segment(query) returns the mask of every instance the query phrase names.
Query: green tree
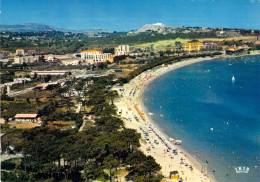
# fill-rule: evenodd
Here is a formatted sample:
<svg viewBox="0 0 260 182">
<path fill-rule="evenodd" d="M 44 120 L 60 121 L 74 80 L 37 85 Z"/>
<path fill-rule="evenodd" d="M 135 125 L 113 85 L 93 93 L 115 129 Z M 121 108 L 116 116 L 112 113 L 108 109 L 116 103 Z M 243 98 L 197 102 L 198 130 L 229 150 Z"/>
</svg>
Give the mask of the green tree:
<svg viewBox="0 0 260 182">
<path fill-rule="evenodd" d="M 109 176 L 110 182 L 112 182 L 112 175 L 114 175 L 116 170 L 117 170 L 118 166 L 119 168 L 120 162 L 116 159 L 114 158 L 112 154 L 109 155 L 105 158 L 103 164 L 104 162 L 104 168 L 108 170 L 109 172 Z"/>
<path fill-rule="evenodd" d="M 88 182 L 92 180 L 96 179 L 101 176 L 105 176 L 105 174 L 101 166 L 97 165 L 97 163 L 93 162 L 89 162 L 85 165 L 84 169 L 83 178 L 86 182 Z"/>
<path fill-rule="evenodd" d="M 132 167 L 127 169 L 130 170 L 132 170 L 137 176 L 141 176 L 148 177 L 156 176 L 158 171 L 162 168 L 161 167 L 160 165 L 156 163 L 155 159 L 151 156 L 145 156 L 141 151 L 137 151 L 133 153 L 129 155 L 130 156 L 126 159 L 126 163 L 130 165 Z"/>
<path fill-rule="evenodd" d="M 109 91 L 107 95 L 107 96 L 111 101 L 112 106 L 114 103 L 114 99 L 118 97 L 119 96 L 117 91 L 113 90 L 114 91 Z"/>
<path fill-rule="evenodd" d="M 106 64 L 102 62 L 100 64 L 99 62 L 97 66 L 98 68 L 99 69 L 104 70 L 102 69 L 107 68 L 107 64 Z"/>
<path fill-rule="evenodd" d="M 98 127 L 102 128 L 103 131 L 106 131 L 111 132 L 119 129 L 123 127 L 123 121 L 119 118 L 111 116 L 104 116 L 102 117 L 94 120 L 96 121 L 95 123 Z"/>
<path fill-rule="evenodd" d="M 27 103 L 31 103 L 30 100 L 30 98 L 26 98 Z"/>
<path fill-rule="evenodd" d="M 72 106 L 74 106 L 74 103 L 70 100 L 72 99 L 67 98 L 69 99 L 64 100 L 64 103 L 66 107 L 68 113 L 69 112 L 70 112 Z"/>
<path fill-rule="evenodd" d="M 48 75 L 45 77 L 44 78 L 45 83 L 49 82 L 51 80 L 52 76 L 50 75 Z"/>
</svg>

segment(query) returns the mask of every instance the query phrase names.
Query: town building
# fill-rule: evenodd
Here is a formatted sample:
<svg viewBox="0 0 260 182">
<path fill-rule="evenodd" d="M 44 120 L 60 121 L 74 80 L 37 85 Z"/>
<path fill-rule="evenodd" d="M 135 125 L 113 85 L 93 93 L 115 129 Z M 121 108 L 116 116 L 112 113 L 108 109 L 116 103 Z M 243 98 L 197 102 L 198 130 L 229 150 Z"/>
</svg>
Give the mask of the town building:
<svg viewBox="0 0 260 182">
<path fill-rule="evenodd" d="M 28 50 L 27 53 L 27 55 L 36 55 L 36 51 L 34 50 Z"/>
<path fill-rule="evenodd" d="M 10 59 L 8 58 L 2 59 L 4 58 L 0 58 L 0 63 L 3 65 L 7 65 L 10 61 Z"/>
<path fill-rule="evenodd" d="M 71 59 L 75 57 L 72 53 L 72 55 L 68 54 L 63 55 L 49 54 L 44 56 L 46 57 L 44 58 L 48 58 L 45 60 L 48 62 L 54 62 L 58 60 L 62 60 L 60 61 L 65 60 Z"/>
<path fill-rule="evenodd" d="M 80 53 L 81 57 L 81 59 L 86 61 L 88 63 L 92 63 L 90 64 L 101 62 L 109 61 L 112 56 L 112 54 L 110 53 L 103 53 L 102 51 L 92 50 L 85 50 Z"/>
<path fill-rule="evenodd" d="M 129 45 L 119 45 L 116 49 L 115 47 L 115 52 L 116 56 L 127 55 L 129 54 Z"/>
<path fill-rule="evenodd" d="M 16 56 L 15 55 L 13 64 L 17 64 L 30 63 L 34 63 L 35 59 L 34 60 L 34 56 L 25 56 L 19 57 L 21 56 Z"/>
<path fill-rule="evenodd" d="M 24 49 L 16 49 L 16 55 L 21 56 L 25 55 L 24 54 Z"/>
<path fill-rule="evenodd" d="M 0 51 L 0 58 L 8 58 L 6 57 L 10 56 L 10 51 Z"/>
<path fill-rule="evenodd" d="M 16 114 L 15 117 L 15 121 L 17 122 L 26 123 L 31 122 L 35 122 L 39 121 L 38 115 L 36 114 Z"/>
<path fill-rule="evenodd" d="M 183 46 L 184 51 L 190 52 L 193 51 L 200 51 L 203 45 L 201 42 L 191 42 L 189 43 L 184 43 Z"/>
<path fill-rule="evenodd" d="M 241 46 L 238 46 L 234 45 L 230 47 L 227 49 L 226 50 L 233 52 L 235 52 L 239 50 L 248 50 L 249 48 L 249 46 L 245 44 Z"/>
<path fill-rule="evenodd" d="M 208 50 L 212 50 L 217 49 L 218 45 L 215 43 L 207 43 L 203 44 L 203 47 L 201 48 Z"/>
</svg>

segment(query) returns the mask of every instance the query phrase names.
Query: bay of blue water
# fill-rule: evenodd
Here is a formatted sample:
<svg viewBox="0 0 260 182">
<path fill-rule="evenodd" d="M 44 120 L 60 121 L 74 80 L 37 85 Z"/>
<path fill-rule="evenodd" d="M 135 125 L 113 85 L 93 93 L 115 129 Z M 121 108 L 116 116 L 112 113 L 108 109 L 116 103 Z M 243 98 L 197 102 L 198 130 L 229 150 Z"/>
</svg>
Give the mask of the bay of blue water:
<svg viewBox="0 0 260 182">
<path fill-rule="evenodd" d="M 167 73 L 156 79 L 148 86 L 143 96 L 143 101 L 149 112 L 155 113 L 152 116 L 153 121 L 170 137 L 180 139 L 183 141 L 182 147 L 201 162 L 208 172 L 214 176 L 217 181 L 234 181 L 238 182 L 251 181 L 260 181 L 260 110 L 260 56 L 249 56 L 227 59 L 217 59 L 189 65 Z M 239 166 L 249 168 L 248 173 L 235 173 Z M 231 82 L 233 74 L 235 78 L 235 82 Z"/>
</svg>

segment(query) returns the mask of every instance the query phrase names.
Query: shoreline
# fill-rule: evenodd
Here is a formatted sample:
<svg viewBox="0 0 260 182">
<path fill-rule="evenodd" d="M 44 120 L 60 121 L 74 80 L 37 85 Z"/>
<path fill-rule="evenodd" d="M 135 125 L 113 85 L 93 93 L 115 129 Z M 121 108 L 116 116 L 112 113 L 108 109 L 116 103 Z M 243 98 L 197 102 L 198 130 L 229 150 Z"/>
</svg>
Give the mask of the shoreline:
<svg viewBox="0 0 260 182">
<path fill-rule="evenodd" d="M 169 72 L 185 66 L 204 61 L 207 61 L 219 58 L 231 58 L 235 56 L 224 56 L 222 55 L 220 56 L 201 58 L 196 58 L 186 59 L 182 61 L 175 63 L 170 64 L 166 66 L 162 65 L 146 71 L 142 73 L 133 79 L 128 83 L 124 85 L 124 92 L 123 96 L 120 100 L 115 103 L 118 108 L 122 111 L 122 116 L 125 122 L 125 126 L 128 128 L 136 129 L 138 133 L 141 133 L 141 145 L 140 150 L 144 152 L 146 155 L 150 155 L 154 157 L 157 163 L 159 163 L 162 167 L 161 171 L 162 175 L 168 177 L 171 170 L 172 171 L 178 171 L 181 178 L 185 181 L 204 181 L 202 182 L 216 181 L 213 176 L 208 173 L 202 172 L 202 167 L 206 166 L 202 164 L 202 162 L 197 159 L 184 150 L 181 146 L 173 144 L 166 139 L 170 138 L 164 133 L 162 128 L 155 123 L 151 118 L 148 113 L 148 111 L 143 102 L 143 95 L 146 90 L 151 82 L 155 79 Z M 174 155 L 172 152 L 172 149 L 177 149 L 179 155 Z M 145 135 L 147 131 L 149 134 L 149 141 Z M 156 144 L 152 141 L 158 140 L 160 144 Z M 259 53 L 255 54 L 245 55 L 243 56 L 259 55 Z M 139 119 L 139 123 L 135 118 L 136 115 Z M 140 117 L 143 113 L 144 120 Z"/>
<path fill-rule="evenodd" d="M 226 58 L 226 56 L 216 56 L 216 57 L 196 58 L 189 59 L 176 63 L 170 64 L 170 68 L 166 70 L 161 70 L 164 68 L 161 66 L 155 69 L 159 73 L 155 73 L 155 75 L 152 79 L 147 82 L 147 86 L 146 84 L 143 89 L 142 91 L 141 89 L 138 96 L 140 100 L 139 103 L 141 109 L 142 109 L 145 116 L 157 129 L 161 134 L 163 136 L 166 138 L 170 138 L 163 130 L 151 117 L 148 113 L 148 109 L 145 106 L 143 100 L 143 95 L 146 91 L 146 89 L 150 86 L 148 85 L 154 81 L 154 80 L 167 73 L 192 64 L 199 63 L 204 61 L 208 61 L 213 60 L 219 58 Z M 200 175 L 204 177 L 206 176 L 208 178 L 203 178 L 205 179 L 200 181 L 205 181 L 216 182 L 216 181 L 212 175 L 207 172 L 202 173 L 200 169 L 204 168 L 204 170 L 206 165 L 202 165 L 202 161 L 199 161 L 196 157 L 191 155 L 190 153 L 183 149 L 184 148 L 180 145 L 172 145 L 180 151 L 182 151 L 186 159 L 195 169 L 199 171 Z M 186 181 L 198 181 L 195 179 L 191 178 L 191 180 L 183 180 Z M 176 65 L 175 67 L 172 65 Z"/>
</svg>

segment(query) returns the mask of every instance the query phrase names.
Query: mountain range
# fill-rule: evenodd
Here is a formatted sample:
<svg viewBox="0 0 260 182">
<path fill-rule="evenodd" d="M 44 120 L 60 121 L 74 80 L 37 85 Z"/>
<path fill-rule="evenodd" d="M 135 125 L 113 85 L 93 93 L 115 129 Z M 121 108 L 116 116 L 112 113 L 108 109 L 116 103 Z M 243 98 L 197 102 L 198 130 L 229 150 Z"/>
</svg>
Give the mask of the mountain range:
<svg viewBox="0 0 260 182">
<path fill-rule="evenodd" d="M 49 31 L 47 30 L 56 31 L 70 32 L 79 33 L 93 33 L 106 32 L 110 32 L 102 29 L 93 29 L 77 30 L 73 30 L 58 28 L 48 25 L 33 23 L 26 23 L 26 24 L 8 25 L 0 25 L 0 32 L 32 32 Z"/>
</svg>

